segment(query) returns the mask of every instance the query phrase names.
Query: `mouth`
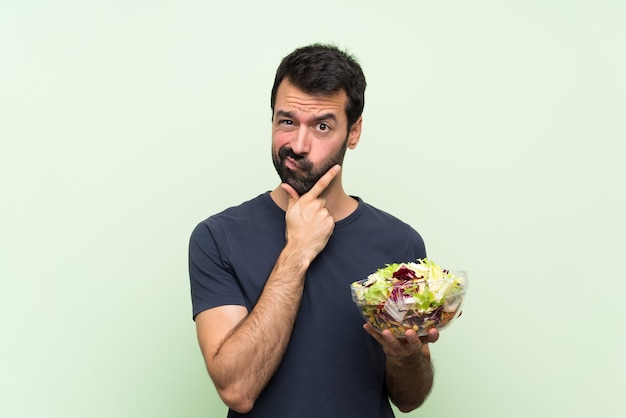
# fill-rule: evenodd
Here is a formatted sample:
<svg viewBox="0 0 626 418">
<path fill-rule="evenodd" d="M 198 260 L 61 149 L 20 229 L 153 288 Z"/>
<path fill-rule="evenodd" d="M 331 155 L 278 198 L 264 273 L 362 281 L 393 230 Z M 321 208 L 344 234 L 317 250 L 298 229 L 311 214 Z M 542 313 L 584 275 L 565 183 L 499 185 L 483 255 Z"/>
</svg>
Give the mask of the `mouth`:
<svg viewBox="0 0 626 418">
<path fill-rule="evenodd" d="M 290 173 L 297 176 L 305 175 L 313 170 L 313 164 L 308 159 L 306 154 L 296 154 L 290 147 L 281 147 L 273 157 L 275 165 L 280 166 L 280 170 L 282 170 L 286 173 Z"/>
<path fill-rule="evenodd" d="M 300 161 L 295 159 L 291 157 L 288 157 L 284 158 L 284 163 L 285 167 L 291 170 L 301 170 L 301 165 Z"/>
</svg>

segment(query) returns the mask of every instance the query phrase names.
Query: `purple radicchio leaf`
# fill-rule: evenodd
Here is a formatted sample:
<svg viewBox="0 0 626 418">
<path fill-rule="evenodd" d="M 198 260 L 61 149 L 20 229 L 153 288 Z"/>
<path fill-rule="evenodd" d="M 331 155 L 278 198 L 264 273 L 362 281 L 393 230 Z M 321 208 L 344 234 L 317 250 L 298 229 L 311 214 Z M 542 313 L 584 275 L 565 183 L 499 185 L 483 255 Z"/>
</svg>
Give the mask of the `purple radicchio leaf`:
<svg viewBox="0 0 626 418">
<path fill-rule="evenodd" d="M 400 280 L 406 281 L 417 278 L 416 277 L 416 273 L 412 270 L 404 266 L 403 266 L 393 273 L 393 278 Z"/>
</svg>

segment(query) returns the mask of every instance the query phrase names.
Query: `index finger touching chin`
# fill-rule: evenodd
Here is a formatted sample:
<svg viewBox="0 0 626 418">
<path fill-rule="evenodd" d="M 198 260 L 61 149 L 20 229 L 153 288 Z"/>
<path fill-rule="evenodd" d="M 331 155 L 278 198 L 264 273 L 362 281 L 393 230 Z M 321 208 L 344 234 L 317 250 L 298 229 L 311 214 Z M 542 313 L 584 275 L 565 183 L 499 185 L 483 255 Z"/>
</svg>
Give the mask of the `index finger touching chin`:
<svg viewBox="0 0 626 418">
<path fill-rule="evenodd" d="M 307 194 L 315 198 L 319 197 L 324 191 L 340 171 L 341 167 L 339 164 L 336 164 L 327 171 L 316 183 Z"/>
</svg>

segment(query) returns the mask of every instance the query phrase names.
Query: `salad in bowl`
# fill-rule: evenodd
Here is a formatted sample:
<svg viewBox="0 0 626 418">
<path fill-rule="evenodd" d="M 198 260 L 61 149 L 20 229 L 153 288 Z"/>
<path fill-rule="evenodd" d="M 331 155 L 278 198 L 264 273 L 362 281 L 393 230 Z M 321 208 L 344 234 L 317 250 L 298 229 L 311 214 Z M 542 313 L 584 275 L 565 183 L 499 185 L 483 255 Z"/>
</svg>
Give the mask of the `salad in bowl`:
<svg viewBox="0 0 626 418">
<path fill-rule="evenodd" d="M 353 282 L 351 286 L 352 297 L 364 319 L 380 332 L 388 328 L 396 337 L 405 338 L 405 330 L 412 329 L 420 336 L 426 335 L 431 328 L 443 329 L 447 327 L 459 316 L 468 286 L 468 276 L 466 271 L 444 269 L 429 259 L 425 258 L 410 262 L 389 264 L 372 273 L 365 279 Z"/>
</svg>

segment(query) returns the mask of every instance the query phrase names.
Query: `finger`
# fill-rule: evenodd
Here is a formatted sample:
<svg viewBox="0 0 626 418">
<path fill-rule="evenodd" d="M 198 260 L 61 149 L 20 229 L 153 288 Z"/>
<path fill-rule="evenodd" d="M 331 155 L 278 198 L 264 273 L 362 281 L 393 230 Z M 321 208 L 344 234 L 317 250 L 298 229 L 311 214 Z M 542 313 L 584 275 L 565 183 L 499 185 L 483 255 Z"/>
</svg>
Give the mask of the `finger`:
<svg viewBox="0 0 626 418">
<path fill-rule="evenodd" d="M 439 338 L 439 333 L 438 329 L 433 327 L 433 328 L 429 329 L 427 335 L 420 337 L 421 340 L 423 344 L 433 343 L 437 341 Z"/>
<path fill-rule="evenodd" d="M 428 334 L 429 338 L 429 342 L 433 343 L 437 341 L 439 338 L 440 334 L 438 329 L 436 328 L 432 328 L 434 329 L 430 329 Z"/>
<path fill-rule="evenodd" d="M 336 164 L 327 171 L 306 194 L 306 196 L 310 196 L 313 200 L 314 199 L 318 198 L 321 194 L 328 186 L 340 171 L 341 167 L 339 164 Z"/>
<path fill-rule="evenodd" d="M 421 346 L 422 342 L 418 335 L 414 330 L 410 329 L 409 329 L 405 331 L 405 337 L 407 342 L 411 344 L 415 344 L 419 342 Z"/>
<path fill-rule="evenodd" d="M 387 343 L 395 348 L 399 348 L 400 347 L 400 343 L 398 339 L 393 333 L 391 330 L 386 329 L 381 332 L 383 337 Z"/>
</svg>

